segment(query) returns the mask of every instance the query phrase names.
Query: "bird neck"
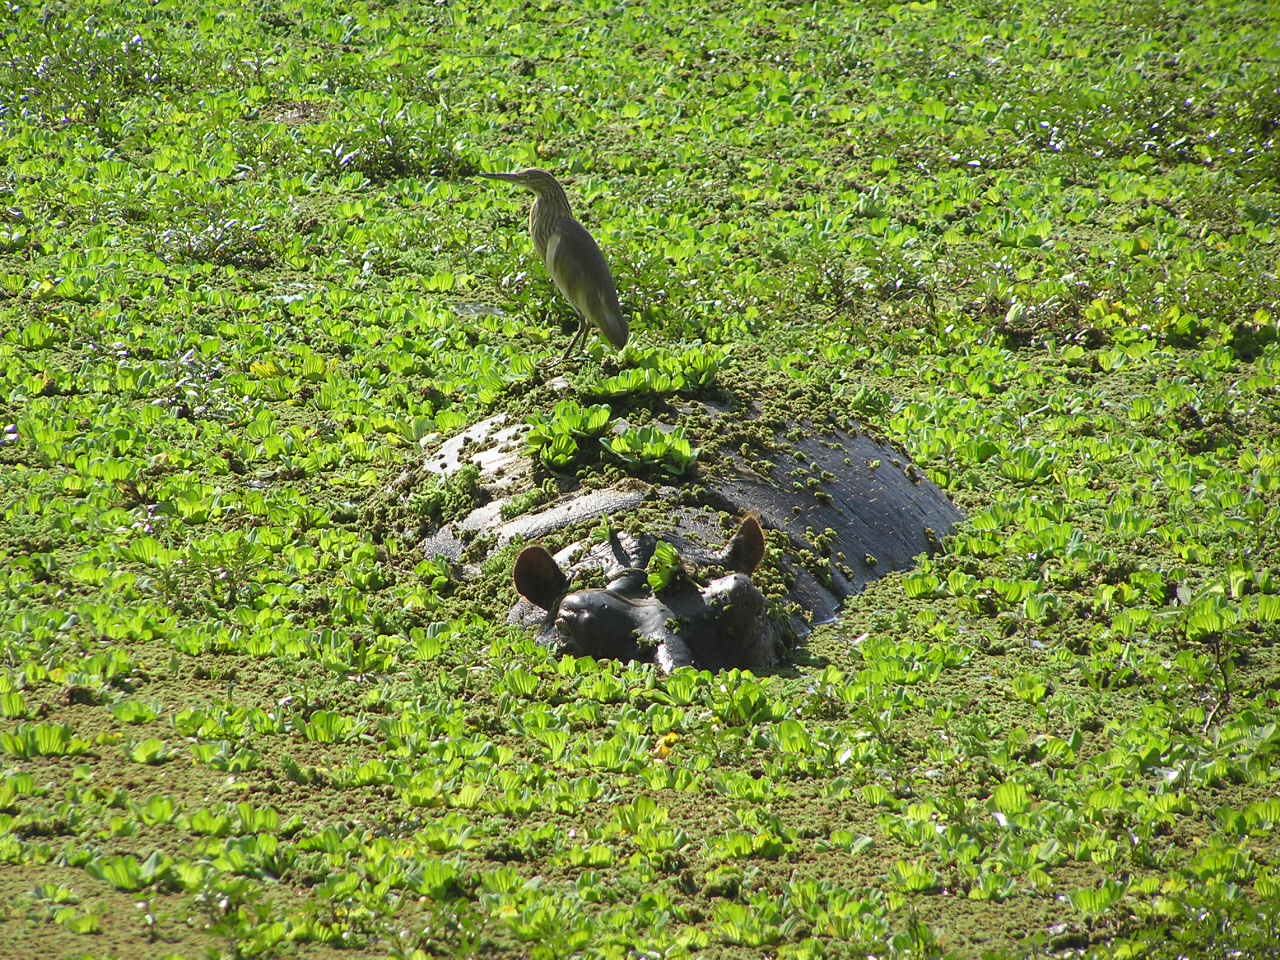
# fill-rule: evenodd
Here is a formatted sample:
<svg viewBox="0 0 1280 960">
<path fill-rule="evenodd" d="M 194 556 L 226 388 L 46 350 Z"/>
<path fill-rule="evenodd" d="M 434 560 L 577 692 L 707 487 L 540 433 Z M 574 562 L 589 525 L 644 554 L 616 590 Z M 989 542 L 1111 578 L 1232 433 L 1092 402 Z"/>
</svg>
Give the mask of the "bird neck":
<svg viewBox="0 0 1280 960">
<path fill-rule="evenodd" d="M 565 192 L 557 185 L 549 185 L 537 194 L 529 214 L 529 231 L 539 255 L 545 259 L 547 245 L 558 223 L 563 219 L 573 217 Z"/>
<path fill-rule="evenodd" d="M 540 183 L 533 209 L 540 209 L 551 216 L 572 216 L 571 210 L 567 196 L 559 183 L 553 180 L 549 182 Z"/>
</svg>

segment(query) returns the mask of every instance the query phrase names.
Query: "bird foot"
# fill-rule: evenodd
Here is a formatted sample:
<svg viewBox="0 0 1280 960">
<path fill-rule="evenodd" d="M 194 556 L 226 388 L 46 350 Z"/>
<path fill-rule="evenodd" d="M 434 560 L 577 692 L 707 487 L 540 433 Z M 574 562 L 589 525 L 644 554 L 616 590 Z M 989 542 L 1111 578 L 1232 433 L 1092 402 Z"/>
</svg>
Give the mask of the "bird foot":
<svg viewBox="0 0 1280 960">
<path fill-rule="evenodd" d="M 585 349 L 585 344 L 579 352 L 574 352 L 575 343 L 571 342 L 569 348 L 559 358 L 546 358 L 537 362 L 536 366 L 540 369 L 554 369 L 572 360 L 584 361 L 590 359 L 590 355 Z"/>
</svg>

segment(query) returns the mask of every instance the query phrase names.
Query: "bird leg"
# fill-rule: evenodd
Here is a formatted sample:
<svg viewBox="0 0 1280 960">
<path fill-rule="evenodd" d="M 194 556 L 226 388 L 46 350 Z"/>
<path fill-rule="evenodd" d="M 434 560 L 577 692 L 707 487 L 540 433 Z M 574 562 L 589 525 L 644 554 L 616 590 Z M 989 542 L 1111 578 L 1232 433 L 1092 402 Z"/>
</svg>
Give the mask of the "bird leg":
<svg viewBox="0 0 1280 960">
<path fill-rule="evenodd" d="M 579 316 L 579 325 L 572 338 L 564 354 L 559 359 L 544 360 L 539 362 L 538 366 L 546 369 L 554 369 L 567 361 L 572 353 L 575 345 L 581 338 L 585 343 L 585 338 L 588 328 L 586 321 Z"/>
<path fill-rule="evenodd" d="M 579 326 L 571 340 L 568 347 L 559 362 L 564 363 L 573 352 L 574 346 L 581 340 L 585 345 L 585 339 L 588 329 L 586 320 L 579 316 Z"/>
</svg>

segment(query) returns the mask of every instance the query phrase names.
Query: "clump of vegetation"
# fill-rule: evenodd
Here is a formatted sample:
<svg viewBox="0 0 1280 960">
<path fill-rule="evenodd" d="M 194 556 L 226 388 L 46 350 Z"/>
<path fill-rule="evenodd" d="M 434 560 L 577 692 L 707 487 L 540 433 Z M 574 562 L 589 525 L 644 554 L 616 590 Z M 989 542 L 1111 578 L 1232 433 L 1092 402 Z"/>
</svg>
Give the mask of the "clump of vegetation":
<svg viewBox="0 0 1280 960">
<path fill-rule="evenodd" d="M 589 394 L 608 397 L 656 395 L 663 396 L 706 387 L 714 381 L 715 375 L 728 357 L 728 350 L 715 347 L 708 347 L 679 353 L 660 348 L 649 350 L 628 350 L 624 358 L 628 368 L 606 379 L 585 383 L 583 387 Z"/>
<path fill-rule="evenodd" d="M 474 464 L 467 464 L 448 476 L 441 478 L 417 491 L 409 498 L 409 506 L 418 516 L 436 526 L 462 518 L 481 503 L 479 483 L 480 471 Z"/>
<path fill-rule="evenodd" d="M 450 119 L 446 111 L 392 97 L 371 93 L 360 93 L 345 100 L 331 123 L 309 130 L 308 135 L 314 153 L 331 174 L 336 176 L 355 171 L 376 182 L 410 176 L 441 176 L 454 178 L 468 175 L 478 169 L 476 164 L 459 153 L 452 139 Z"/>
<path fill-rule="evenodd" d="M 683 569 L 682 561 L 678 552 L 675 547 L 664 541 L 657 544 L 647 566 L 647 579 L 650 586 L 655 593 L 661 592 L 673 582 Z"/>
<path fill-rule="evenodd" d="M 605 450 L 615 458 L 641 471 L 662 473 L 674 477 L 685 476 L 695 467 L 700 451 L 694 447 L 682 428 L 678 426 L 666 431 L 652 425 L 638 428 L 629 428 L 609 438 L 604 444 Z"/>
<path fill-rule="evenodd" d="M 550 416 L 536 415 L 531 419 L 531 428 L 526 435 L 526 449 L 545 466 L 554 470 L 568 470 L 581 456 L 580 441 L 593 440 L 605 432 L 610 421 L 611 411 L 609 405 L 599 404 L 585 407 L 573 399 L 557 403 Z"/>
<path fill-rule="evenodd" d="M 479 484 L 480 470 L 473 464 L 467 464 L 447 476 L 438 475 L 421 468 L 406 471 L 397 482 L 370 499 L 362 511 L 362 521 L 375 541 L 382 542 L 389 536 L 395 535 L 415 541 L 433 532 L 443 525 L 463 518 L 484 501 L 485 492 Z"/>
<path fill-rule="evenodd" d="M 558 488 L 554 480 L 547 480 L 540 486 L 513 497 L 503 505 L 499 514 L 504 521 L 524 514 L 553 499 L 558 492 Z"/>
<path fill-rule="evenodd" d="M 216 210 L 189 219 L 185 216 L 182 222 L 163 231 L 152 242 L 152 249 L 164 260 L 185 260 L 251 268 L 261 268 L 271 264 L 273 259 L 269 244 L 263 238 L 265 224 L 248 222 Z"/>
<path fill-rule="evenodd" d="M 173 61 L 173 52 L 153 33 L 158 25 L 151 16 L 132 25 L 108 14 L 55 6 L 40 8 L 11 8 L 8 13 L 15 18 L 7 32 L 4 58 L 0 60 L 0 87 L 5 92 L 0 101 L 7 112 L 52 125 L 87 123 L 107 130 L 118 126 L 128 101 L 141 94 L 156 94 L 173 87 L 193 64 L 189 61 L 179 68 Z"/>
</svg>

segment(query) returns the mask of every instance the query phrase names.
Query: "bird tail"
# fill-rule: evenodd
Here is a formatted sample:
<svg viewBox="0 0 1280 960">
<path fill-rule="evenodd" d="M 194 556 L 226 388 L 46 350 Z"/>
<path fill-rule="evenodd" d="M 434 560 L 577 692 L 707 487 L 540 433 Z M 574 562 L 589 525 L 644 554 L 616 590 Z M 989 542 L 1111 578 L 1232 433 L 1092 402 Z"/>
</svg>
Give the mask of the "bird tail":
<svg viewBox="0 0 1280 960">
<path fill-rule="evenodd" d="M 621 350 L 627 342 L 629 333 L 628 323 L 620 312 L 610 312 L 601 317 L 599 326 L 602 333 L 615 348 Z"/>
</svg>

